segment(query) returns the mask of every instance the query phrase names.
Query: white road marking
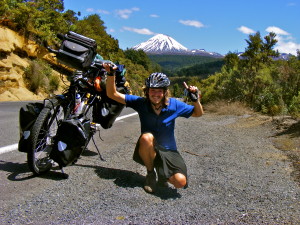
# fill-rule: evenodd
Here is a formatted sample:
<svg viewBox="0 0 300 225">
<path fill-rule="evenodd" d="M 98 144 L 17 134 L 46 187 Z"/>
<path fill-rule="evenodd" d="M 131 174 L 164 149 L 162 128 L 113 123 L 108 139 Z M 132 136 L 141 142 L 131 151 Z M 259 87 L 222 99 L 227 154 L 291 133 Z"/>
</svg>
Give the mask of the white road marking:
<svg viewBox="0 0 300 225">
<path fill-rule="evenodd" d="M 18 143 L 14 144 L 3 147 L 0 148 L 0 154 L 16 150 L 18 149 Z"/>
<path fill-rule="evenodd" d="M 16 143 L 11 145 L 5 146 L 0 148 L 0 154 L 1 154 L 13 151 L 18 149 L 18 143 Z M 126 115 L 118 117 L 116 120 L 117 121 L 133 116 L 137 115 L 139 113 L 134 112 L 136 113 L 133 113 Z"/>
<path fill-rule="evenodd" d="M 138 114 L 139 113 L 134 112 L 136 113 L 132 113 L 127 115 L 121 116 L 116 119 L 116 121 L 124 119 L 128 117 L 134 116 Z"/>
</svg>

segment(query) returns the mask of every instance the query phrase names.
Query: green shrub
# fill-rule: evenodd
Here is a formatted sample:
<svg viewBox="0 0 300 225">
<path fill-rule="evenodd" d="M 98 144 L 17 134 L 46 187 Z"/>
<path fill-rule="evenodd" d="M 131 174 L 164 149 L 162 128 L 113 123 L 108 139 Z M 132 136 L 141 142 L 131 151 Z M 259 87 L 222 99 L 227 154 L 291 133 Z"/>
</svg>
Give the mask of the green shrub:
<svg viewBox="0 0 300 225">
<path fill-rule="evenodd" d="M 49 79 L 49 86 L 50 92 L 54 92 L 55 91 L 59 88 L 60 80 L 59 76 L 54 75 L 52 74 Z"/>
<path fill-rule="evenodd" d="M 59 84 L 59 80 L 54 76 L 52 75 L 52 71 L 51 67 L 47 63 L 43 61 L 38 59 L 39 60 L 33 60 L 30 64 L 25 70 L 24 72 L 25 78 L 27 82 L 27 86 L 29 90 L 37 94 L 38 92 L 42 90 L 48 93 L 52 91 L 57 89 Z"/>
<path fill-rule="evenodd" d="M 296 117 L 300 117 L 300 93 L 299 91 L 298 95 L 293 97 L 291 102 L 289 106 L 288 105 L 288 110 L 291 115 Z"/>
</svg>

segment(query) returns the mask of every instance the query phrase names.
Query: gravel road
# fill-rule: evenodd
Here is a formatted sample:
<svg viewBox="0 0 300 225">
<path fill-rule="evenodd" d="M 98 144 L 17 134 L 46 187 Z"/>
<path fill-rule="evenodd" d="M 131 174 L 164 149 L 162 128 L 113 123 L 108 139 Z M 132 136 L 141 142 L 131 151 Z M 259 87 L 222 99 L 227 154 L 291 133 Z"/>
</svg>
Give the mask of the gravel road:
<svg viewBox="0 0 300 225">
<path fill-rule="evenodd" d="M 177 144 L 188 166 L 189 180 L 189 188 L 177 190 L 171 187 L 167 188 L 159 188 L 156 194 L 147 194 L 142 187 L 146 170 L 131 160 L 135 143 L 139 134 L 139 123 L 137 117 L 129 118 L 123 121 L 118 121 L 112 129 L 100 131 L 103 142 L 96 138 L 102 154 L 106 161 L 100 161 L 94 146 L 90 145 L 89 150 L 75 165 L 66 168 L 65 172 L 69 174 L 69 179 L 65 180 L 61 178 L 60 171 L 54 170 L 41 177 L 32 177 L 25 164 L 26 156 L 18 152 L 1 154 L 0 169 L 1 183 L 0 224 L 300 224 L 300 190 L 299 183 L 290 177 L 293 170 L 292 164 L 284 152 L 275 148 L 272 141 L 274 128 L 268 117 L 252 116 L 248 115 L 240 116 L 223 116 L 212 114 L 205 114 L 202 118 L 178 119 L 176 127 Z"/>
</svg>

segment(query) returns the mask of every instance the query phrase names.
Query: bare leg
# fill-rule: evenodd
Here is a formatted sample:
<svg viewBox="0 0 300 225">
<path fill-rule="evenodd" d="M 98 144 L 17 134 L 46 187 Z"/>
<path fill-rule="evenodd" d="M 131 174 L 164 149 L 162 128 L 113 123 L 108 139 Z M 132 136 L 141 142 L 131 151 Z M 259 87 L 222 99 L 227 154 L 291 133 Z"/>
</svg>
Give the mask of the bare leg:
<svg viewBox="0 0 300 225">
<path fill-rule="evenodd" d="M 187 181 L 185 175 L 184 175 L 180 173 L 177 173 L 175 174 L 168 179 L 168 183 L 169 182 L 174 185 L 175 188 L 182 188 L 186 185 Z"/>
<path fill-rule="evenodd" d="M 154 161 L 156 154 L 154 147 L 154 136 L 150 133 L 145 133 L 143 134 L 142 134 L 139 140 L 139 154 L 145 165 L 148 171 L 153 171 L 154 167 Z"/>
<path fill-rule="evenodd" d="M 144 190 L 149 193 L 151 193 L 155 192 L 156 188 L 156 174 L 154 170 L 154 161 L 156 154 L 154 147 L 154 136 L 150 133 L 146 133 L 142 134 L 139 140 L 139 154 L 145 165 L 147 169 L 147 174 L 144 185 Z"/>
</svg>

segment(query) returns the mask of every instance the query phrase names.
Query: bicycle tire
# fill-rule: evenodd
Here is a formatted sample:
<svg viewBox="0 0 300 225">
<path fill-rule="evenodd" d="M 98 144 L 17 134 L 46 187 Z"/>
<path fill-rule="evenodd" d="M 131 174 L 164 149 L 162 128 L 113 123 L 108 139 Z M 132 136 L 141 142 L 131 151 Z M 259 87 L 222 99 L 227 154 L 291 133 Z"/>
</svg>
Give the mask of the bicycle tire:
<svg viewBox="0 0 300 225">
<path fill-rule="evenodd" d="M 32 133 L 30 143 L 30 147 L 28 151 L 27 157 L 29 169 L 36 175 L 40 175 L 45 173 L 49 171 L 52 167 L 52 161 L 49 156 L 51 152 L 54 141 L 53 140 L 56 134 L 59 123 L 65 116 L 64 110 L 57 99 L 52 99 L 50 103 L 41 111 L 31 131 Z"/>
</svg>

